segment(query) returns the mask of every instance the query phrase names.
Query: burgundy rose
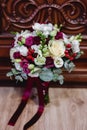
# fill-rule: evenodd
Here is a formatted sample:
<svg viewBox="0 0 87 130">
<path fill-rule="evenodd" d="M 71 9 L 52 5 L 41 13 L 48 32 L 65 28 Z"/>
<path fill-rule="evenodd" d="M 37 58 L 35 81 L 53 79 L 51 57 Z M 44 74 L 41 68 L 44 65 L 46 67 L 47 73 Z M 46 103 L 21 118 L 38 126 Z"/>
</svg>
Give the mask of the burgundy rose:
<svg viewBox="0 0 87 130">
<path fill-rule="evenodd" d="M 61 39 L 63 39 L 63 33 L 61 32 L 57 32 L 56 36 L 55 37 L 56 40 Z"/>
<path fill-rule="evenodd" d="M 22 41 L 22 37 L 21 35 L 18 39 L 18 41 Z"/>
<path fill-rule="evenodd" d="M 46 66 L 44 67 L 50 68 L 54 67 L 54 62 L 52 58 L 51 57 L 47 57 L 46 60 Z"/>
<path fill-rule="evenodd" d="M 31 36 L 27 38 L 26 37 L 25 44 L 26 46 L 31 47 L 32 44 L 33 46 L 34 38 L 35 37 Z"/>
<path fill-rule="evenodd" d="M 28 64 L 28 60 L 24 59 L 20 62 L 21 67 L 23 67 L 25 63 Z"/>
<path fill-rule="evenodd" d="M 23 67 L 23 71 L 27 74 L 31 71 L 28 69 L 28 64 L 26 62 Z"/>
<path fill-rule="evenodd" d="M 33 40 L 34 40 L 34 44 L 39 45 L 41 40 L 42 39 L 38 36 L 35 36 Z"/>
<path fill-rule="evenodd" d="M 20 52 L 14 52 L 13 57 L 16 59 L 21 58 L 21 56 Z"/>
<path fill-rule="evenodd" d="M 20 65 L 23 69 L 23 70 L 27 75 L 30 71 L 28 68 L 28 61 L 24 59 L 20 64 Z"/>
</svg>

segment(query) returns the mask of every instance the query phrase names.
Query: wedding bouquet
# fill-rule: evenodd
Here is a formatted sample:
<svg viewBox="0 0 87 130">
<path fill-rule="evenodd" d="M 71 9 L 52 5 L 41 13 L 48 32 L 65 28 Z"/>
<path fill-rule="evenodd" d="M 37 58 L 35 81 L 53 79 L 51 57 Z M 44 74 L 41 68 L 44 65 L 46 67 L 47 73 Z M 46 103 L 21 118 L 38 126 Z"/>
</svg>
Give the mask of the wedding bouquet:
<svg viewBox="0 0 87 130">
<path fill-rule="evenodd" d="M 14 37 L 14 41 L 10 50 L 10 57 L 11 61 L 13 64 L 14 68 L 12 68 L 10 72 L 7 73 L 7 76 L 10 77 L 14 76 L 16 80 L 23 81 L 23 79 L 28 81 L 27 82 L 26 88 L 23 94 L 21 102 L 18 107 L 17 109 L 11 118 L 8 123 L 10 125 L 15 125 L 15 124 L 17 120 L 24 108 L 30 96 L 31 91 L 34 85 L 36 86 L 38 93 L 39 107 L 37 113 L 33 116 L 31 120 L 27 122 L 24 126 L 24 130 L 28 129 L 31 126 L 39 119 L 42 114 L 44 110 L 44 106 L 48 101 L 49 96 L 48 95 L 48 86 L 51 80 L 52 81 L 58 81 L 62 85 L 64 81 L 64 78 L 62 74 L 62 71 L 66 70 L 70 72 L 74 69 L 75 65 L 73 61 L 81 56 L 82 52 L 80 49 L 80 43 L 82 38 L 83 37 L 79 34 L 75 36 L 69 36 L 65 34 L 61 31 L 61 26 L 55 25 L 50 24 L 52 23 L 44 24 L 35 23 L 32 27 L 32 31 L 27 30 L 23 31 L 20 32 L 22 33 L 16 33 L 16 36 Z"/>
<path fill-rule="evenodd" d="M 82 53 L 80 50 L 81 35 L 79 34 L 75 36 L 68 36 L 62 32 L 61 31 L 61 24 L 60 26 L 56 25 L 52 25 L 51 23 L 45 24 L 35 23 L 32 27 L 32 31 L 27 30 L 23 31 L 20 32 L 22 33 L 16 33 L 16 35 L 14 39 L 14 41 L 10 50 L 10 57 L 11 61 L 13 64 L 14 68 L 11 69 L 11 72 L 9 72 L 8 71 L 7 76 L 15 76 L 15 79 L 18 80 L 23 81 L 23 79 L 27 80 L 29 76 L 30 77 L 38 77 L 43 81 L 47 82 L 52 81 L 59 81 L 60 84 L 63 84 L 64 80 L 64 78 L 62 74 L 62 70 L 66 70 L 69 72 L 71 72 L 75 66 L 76 65 L 72 62 L 76 59 L 80 57 Z"/>
</svg>

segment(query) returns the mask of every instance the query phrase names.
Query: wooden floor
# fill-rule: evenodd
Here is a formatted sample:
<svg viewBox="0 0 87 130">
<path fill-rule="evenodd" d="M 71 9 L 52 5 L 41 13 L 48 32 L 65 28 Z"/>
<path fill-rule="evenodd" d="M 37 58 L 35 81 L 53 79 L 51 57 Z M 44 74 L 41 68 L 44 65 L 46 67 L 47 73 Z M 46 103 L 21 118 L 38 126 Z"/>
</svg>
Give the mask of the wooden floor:
<svg viewBox="0 0 87 130">
<path fill-rule="evenodd" d="M 45 110 L 42 116 L 37 123 L 30 128 L 28 129 L 31 130 L 87 130 L 87 90 L 86 88 L 82 89 L 76 89 L 58 88 L 50 88 L 49 91 L 50 98 L 50 102 L 45 108 Z M 16 109 L 19 103 L 20 103 L 21 97 L 23 90 L 19 88 L 7 87 L 0 87 L 0 130 L 23 130 L 23 127 L 26 122 L 34 115 L 37 110 L 38 105 L 38 101 L 36 99 L 32 99 L 32 97 L 28 102 L 28 103 L 20 117 L 17 122 L 15 126 L 8 126 L 7 123 L 9 119 Z M 32 92 L 35 94 L 36 93 L 36 89 Z"/>
</svg>

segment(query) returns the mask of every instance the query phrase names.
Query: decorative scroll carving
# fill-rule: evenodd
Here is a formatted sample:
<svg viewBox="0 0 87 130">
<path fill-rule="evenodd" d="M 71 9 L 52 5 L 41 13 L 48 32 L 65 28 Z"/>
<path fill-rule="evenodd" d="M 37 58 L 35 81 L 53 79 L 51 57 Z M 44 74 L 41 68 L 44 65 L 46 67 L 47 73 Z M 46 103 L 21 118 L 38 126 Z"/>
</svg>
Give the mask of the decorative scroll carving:
<svg viewBox="0 0 87 130">
<path fill-rule="evenodd" d="M 22 29 L 27 29 L 31 28 L 32 23 L 37 22 L 43 23 L 44 22 L 50 22 L 54 23 L 63 24 L 63 30 L 67 33 L 73 33 L 73 34 L 81 32 L 82 33 L 87 34 L 86 28 L 87 24 L 87 5 L 86 5 L 80 0 L 67 0 L 67 2 L 65 2 L 62 0 L 63 1 L 61 5 L 61 0 L 58 1 L 58 2 L 51 0 L 40 0 L 42 1 L 36 0 L 2 0 L 1 4 L 2 10 L 2 32 L 19 31 Z"/>
</svg>

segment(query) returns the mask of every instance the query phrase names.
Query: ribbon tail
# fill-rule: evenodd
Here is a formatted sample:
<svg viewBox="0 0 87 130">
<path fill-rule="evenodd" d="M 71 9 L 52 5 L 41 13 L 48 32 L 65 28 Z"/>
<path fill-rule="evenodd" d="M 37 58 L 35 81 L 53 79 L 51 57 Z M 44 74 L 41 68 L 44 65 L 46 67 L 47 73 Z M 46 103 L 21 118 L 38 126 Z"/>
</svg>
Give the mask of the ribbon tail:
<svg viewBox="0 0 87 130">
<path fill-rule="evenodd" d="M 43 88 L 44 100 L 45 105 L 47 105 L 49 102 L 49 83 L 51 82 L 42 82 Z"/>
<path fill-rule="evenodd" d="M 21 102 L 18 107 L 14 114 L 12 116 L 8 123 L 8 125 L 14 126 L 16 122 L 21 114 L 26 105 L 31 93 L 32 85 L 33 87 L 33 82 L 32 78 L 29 78 L 27 82 L 27 86 L 26 89 L 23 94 Z"/>
<path fill-rule="evenodd" d="M 40 79 L 36 79 L 36 83 L 38 94 L 39 103 L 39 107 L 37 112 L 32 118 L 29 122 L 26 123 L 23 130 L 25 130 L 32 126 L 33 124 L 37 122 L 37 121 L 41 116 L 43 114 L 44 108 L 44 98 L 43 91 L 43 87 L 41 83 Z"/>
</svg>

